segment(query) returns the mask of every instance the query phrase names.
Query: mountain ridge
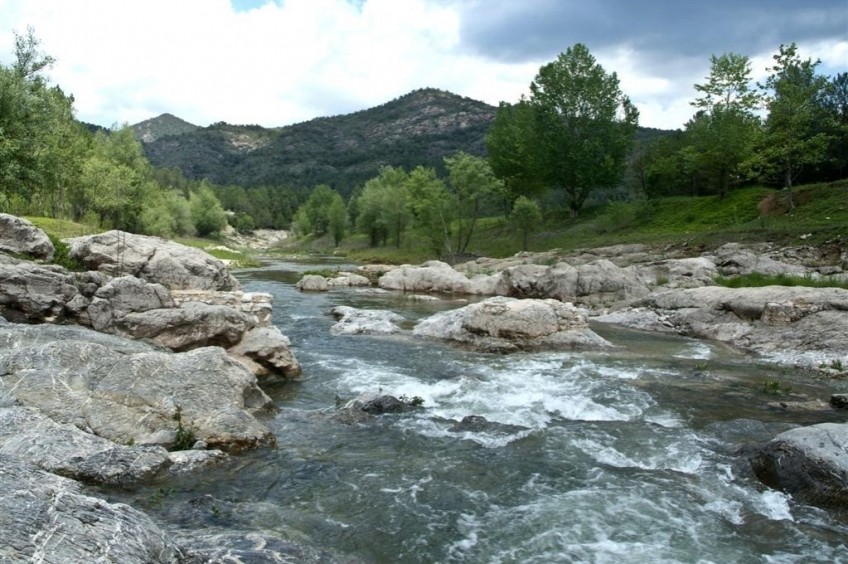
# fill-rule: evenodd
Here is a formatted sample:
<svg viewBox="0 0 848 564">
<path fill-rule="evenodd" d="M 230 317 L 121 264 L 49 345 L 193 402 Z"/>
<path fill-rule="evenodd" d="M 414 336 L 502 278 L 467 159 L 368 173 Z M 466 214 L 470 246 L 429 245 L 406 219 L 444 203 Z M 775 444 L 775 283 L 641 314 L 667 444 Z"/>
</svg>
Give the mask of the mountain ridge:
<svg viewBox="0 0 848 564">
<path fill-rule="evenodd" d="M 234 125 L 219 121 L 207 127 L 195 126 L 168 113 L 130 126 L 142 142 L 148 158 L 156 167 L 180 168 L 185 176 L 196 179 L 206 178 L 219 185 L 276 186 L 286 185 L 308 187 L 326 183 L 345 194 L 375 175 L 381 166 L 389 165 L 410 168 L 418 164 L 443 168 L 442 159 L 459 150 L 478 155 L 485 155 L 485 137 L 496 110 L 495 106 L 434 88 L 422 88 L 380 105 L 348 114 L 318 118 L 282 127 L 268 128 L 257 125 Z"/>
</svg>

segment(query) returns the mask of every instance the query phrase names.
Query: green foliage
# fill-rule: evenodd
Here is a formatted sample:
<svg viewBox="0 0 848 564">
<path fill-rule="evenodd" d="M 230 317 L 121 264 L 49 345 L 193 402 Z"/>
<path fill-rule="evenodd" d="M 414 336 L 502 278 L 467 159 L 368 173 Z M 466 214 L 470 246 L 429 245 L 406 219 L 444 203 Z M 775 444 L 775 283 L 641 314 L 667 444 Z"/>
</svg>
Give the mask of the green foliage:
<svg viewBox="0 0 848 564">
<path fill-rule="evenodd" d="M 531 92 L 530 103 L 535 111 L 535 142 L 540 152 L 536 162 L 542 177 L 551 186 L 563 191 L 567 205 L 574 216 L 582 208 L 589 194 L 598 189 L 615 186 L 622 180 L 627 152 L 638 123 L 638 111 L 621 91 L 616 73 L 609 74 L 598 64 L 585 45 L 578 43 L 561 53 L 555 61 L 543 66 L 530 86 Z"/>
<path fill-rule="evenodd" d="M 174 414 L 172 418 L 177 424 L 174 441 L 171 449 L 177 451 L 184 450 L 190 450 L 197 440 L 197 438 L 193 430 L 183 425 L 182 420 L 182 409 L 180 405 L 177 405 Z"/>
<path fill-rule="evenodd" d="M 482 213 L 486 200 L 495 194 L 503 194 L 504 188 L 503 182 L 496 177 L 486 159 L 470 155 L 464 152 L 459 152 L 444 159 L 445 164 L 448 171 L 448 182 L 453 194 L 456 205 L 456 219 L 457 240 L 454 249 L 455 253 L 465 253 L 475 228 L 476 223 Z"/>
<path fill-rule="evenodd" d="M 486 144 L 490 166 L 494 173 L 503 183 L 503 197 L 507 205 L 506 212 L 514 200 L 520 196 L 530 197 L 541 193 L 545 187 L 538 161 L 537 140 L 535 136 L 536 114 L 533 106 L 524 99 L 513 105 L 503 102 L 499 106 L 486 138 Z"/>
<path fill-rule="evenodd" d="M 790 393 L 792 389 L 791 386 L 783 385 L 777 380 L 767 380 L 763 382 L 762 388 L 762 392 L 766 394 L 773 395 L 781 395 Z"/>
<path fill-rule="evenodd" d="M 338 247 L 345 235 L 347 226 L 347 210 L 340 195 L 336 193 L 327 211 L 329 224 L 329 232 L 334 242 L 334 246 Z"/>
<path fill-rule="evenodd" d="M 451 252 L 450 239 L 450 229 L 455 211 L 455 202 L 442 180 L 438 178 L 434 169 L 418 166 L 410 173 L 407 182 L 409 193 L 407 208 L 412 215 L 414 228 L 421 237 L 427 241 L 432 252 L 437 256 Z"/>
<path fill-rule="evenodd" d="M 63 267 L 71 271 L 80 272 L 84 272 L 88 270 L 85 264 L 78 260 L 69 256 L 69 247 L 61 240 L 54 235 L 48 234 L 48 236 L 52 243 L 55 250 L 52 263 Z"/>
<path fill-rule="evenodd" d="M 211 189 L 208 185 L 202 185 L 198 191 L 190 195 L 189 204 L 192 219 L 198 235 L 204 236 L 219 232 L 225 228 L 227 224 L 227 217 L 225 212 Z"/>
<path fill-rule="evenodd" d="M 179 236 L 191 236 L 195 234 L 195 228 L 190 203 L 180 194 L 173 191 L 161 191 L 146 202 L 139 217 L 139 229 L 142 233 L 167 238 L 173 238 Z"/>
<path fill-rule="evenodd" d="M 528 246 L 528 240 L 530 233 L 539 228 L 542 222 L 542 217 L 541 210 L 537 202 L 522 195 L 517 198 L 513 205 L 512 211 L 510 215 L 510 222 L 514 227 L 522 235 L 522 250 L 527 250 Z"/>
<path fill-rule="evenodd" d="M 412 219 L 412 214 L 409 208 L 408 174 L 402 168 L 382 167 L 377 177 L 368 180 L 361 191 L 354 195 L 351 205 L 357 228 L 360 232 L 367 234 L 372 247 L 384 243 L 391 236 L 397 249 L 401 246 L 403 236 Z"/>
<path fill-rule="evenodd" d="M 827 82 L 825 78 L 816 74 L 815 70 L 819 63 L 810 59 L 802 60 L 798 54 L 796 44 L 781 45 L 778 53 L 773 57 L 775 64 L 769 69 L 772 73 L 761 87 L 770 93 L 766 98 L 768 111 L 760 153 L 759 164 L 764 175 L 782 177 L 784 188 L 788 191 L 790 209 L 794 208 L 793 184 L 803 166 L 820 162 L 825 158 L 829 141 L 828 133 L 818 130 L 817 124 L 825 118 L 821 106 L 815 102 L 825 91 Z"/>
<path fill-rule="evenodd" d="M 838 278 L 803 276 L 791 275 L 783 273 L 775 275 L 769 275 L 758 273 L 753 273 L 731 277 L 718 276 L 713 280 L 717 285 L 734 288 L 751 287 L 760 287 L 776 285 L 779 286 L 798 286 L 820 288 L 827 288 L 832 287 L 837 288 L 848 289 L 848 281 Z"/>
</svg>

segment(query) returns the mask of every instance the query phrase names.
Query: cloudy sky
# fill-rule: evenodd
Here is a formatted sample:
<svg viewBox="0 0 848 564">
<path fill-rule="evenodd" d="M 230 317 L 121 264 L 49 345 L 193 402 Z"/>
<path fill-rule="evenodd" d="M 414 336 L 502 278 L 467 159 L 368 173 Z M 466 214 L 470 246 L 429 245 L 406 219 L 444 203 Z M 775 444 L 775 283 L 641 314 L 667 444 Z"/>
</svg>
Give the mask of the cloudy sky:
<svg viewBox="0 0 848 564">
<path fill-rule="evenodd" d="M 381 104 L 419 87 L 436 87 L 493 104 L 518 101 L 541 66 L 573 44 L 583 42 L 608 72 L 617 72 L 623 89 L 639 107 L 641 126 L 678 129 L 692 114 L 693 84 L 703 82 L 709 71 L 709 55 L 733 52 L 750 56 L 756 77 L 761 79 L 779 45 L 796 41 L 803 57 L 821 58 L 824 75 L 848 71 L 848 0 L 0 0 L 0 64 L 12 63 L 14 31 L 22 34 L 31 25 L 45 52 L 57 60 L 49 74 L 52 81 L 74 96 L 78 119 L 105 126 L 137 122 L 168 112 L 201 126 L 222 120 L 230 123 L 281 126 L 323 116 L 343 114 Z"/>
</svg>

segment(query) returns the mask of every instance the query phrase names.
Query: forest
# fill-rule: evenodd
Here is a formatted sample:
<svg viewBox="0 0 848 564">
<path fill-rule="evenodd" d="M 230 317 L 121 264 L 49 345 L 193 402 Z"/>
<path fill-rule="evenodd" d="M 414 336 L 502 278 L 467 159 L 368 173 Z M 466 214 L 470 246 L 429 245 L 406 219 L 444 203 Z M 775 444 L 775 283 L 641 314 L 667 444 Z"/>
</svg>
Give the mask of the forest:
<svg viewBox="0 0 848 564">
<path fill-rule="evenodd" d="M 502 217 L 526 248 L 528 235 L 544 226 L 567 224 L 591 206 L 683 196 L 714 196 L 722 200 L 739 187 L 757 185 L 781 189 L 790 212 L 794 206 L 793 189 L 801 183 L 834 181 L 848 176 L 848 72 L 826 77 L 818 73 L 819 61 L 801 58 L 795 44 L 779 46 L 763 83 L 753 83 L 750 58 L 734 53 L 711 56 L 709 76 L 694 86 L 693 114 L 682 130 L 663 132 L 638 128 L 638 111 L 621 89 L 617 75 L 601 67 L 584 44 L 576 44 L 539 69 L 527 96 L 514 103 L 502 102 L 489 122 L 484 147 L 458 145 L 424 157 L 430 146 L 370 163 L 376 174 L 313 185 L 305 174 L 301 183 L 277 183 L 267 174 L 243 185 L 196 178 L 180 167 L 153 167 L 133 130 L 126 125 L 106 130 L 85 125 L 74 118 L 74 99 L 45 77 L 54 59 L 42 52 L 37 37 L 30 31 L 16 37 L 14 62 L 0 65 L 0 211 L 21 215 L 65 218 L 104 229 L 112 228 L 167 237 L 218 234 L 228 223 L 242 232 L 260 228 L 292 229 L 299 237 L 326 238 L 333 246 L 354 235 L 369 247 L 401 246 L 414 239 L 436 256 L 465 253 L 481 218 Z M 205 135 L 215 135 L 237 126 L 216 123 Z M 270 143 L 258 149 L 273 157 L 275 144 Z M 335 160 L 357 157 L 338 149 Z M 396 120 L 388 103 L 380 114 Z M 289 135 L 288 146 L 302 146 Z"/>
</svg>

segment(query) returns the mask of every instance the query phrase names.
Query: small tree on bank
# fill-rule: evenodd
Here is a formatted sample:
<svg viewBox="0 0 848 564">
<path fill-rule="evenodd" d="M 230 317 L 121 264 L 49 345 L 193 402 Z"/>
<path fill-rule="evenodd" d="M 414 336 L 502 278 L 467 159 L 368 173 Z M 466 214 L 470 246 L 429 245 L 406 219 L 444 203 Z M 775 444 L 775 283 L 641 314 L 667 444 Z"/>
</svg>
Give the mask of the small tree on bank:
<svg viewBox="0 0 848 564">
<path fill-rule="evenodd" d="M 519 196 L 514 202 L 512 211 L 510 215 L 510 222 L 513 226 L 522 236 L 522 250 L 528 250 L 528 243 L 529 235 L 541 225 L 542 219 L 542 214 L 538 203 L 524 196 Z"/>
</svg>

